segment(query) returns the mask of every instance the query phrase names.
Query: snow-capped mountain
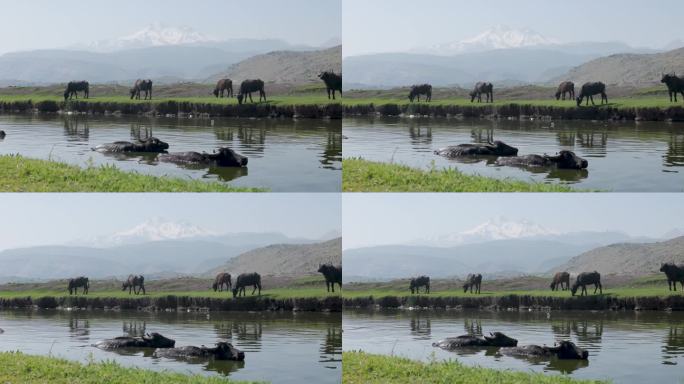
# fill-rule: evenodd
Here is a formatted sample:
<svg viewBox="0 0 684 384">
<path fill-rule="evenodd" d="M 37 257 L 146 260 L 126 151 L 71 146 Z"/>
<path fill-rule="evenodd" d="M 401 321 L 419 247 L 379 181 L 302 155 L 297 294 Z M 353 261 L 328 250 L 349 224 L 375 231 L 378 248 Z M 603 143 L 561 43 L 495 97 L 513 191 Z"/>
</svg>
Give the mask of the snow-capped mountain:
<svg viewBox="0 0 684 384">
<path fill-rule="evenodd" d="M 186 26 L 177 27 L 167 26 L 159 23 L 155 23 L 129 35 L 117 38 L 97 41 L 86 45 L 83 49 L 100 52 L 108 52 L 129 49 L 153 47 L 165 46 L 186 45 L 216 42 L 217 40 L 193 29 Z"/>
<path fill-rule="evenodd" d="M 168 240 L 175 240 L 216 236 L 216 233 L 189 223 L 172 221 L 161 218 L 152 218 L 131 228 L 116 232 L 112 234 L 93 238 L 77 242 L 83 244 L 104 248 L 132 244 L 139 244 L 148 242 Z"/>
</svg>

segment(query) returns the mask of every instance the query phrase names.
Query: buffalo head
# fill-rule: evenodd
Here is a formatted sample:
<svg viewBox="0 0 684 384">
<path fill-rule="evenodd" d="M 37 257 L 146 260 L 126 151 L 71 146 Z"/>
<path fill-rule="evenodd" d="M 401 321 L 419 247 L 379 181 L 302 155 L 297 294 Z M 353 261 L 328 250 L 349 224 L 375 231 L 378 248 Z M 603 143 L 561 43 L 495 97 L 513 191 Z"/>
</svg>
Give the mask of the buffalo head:
<svg viewBox="0 0 684 384">
<path fill-rule="evenodd" d="M 559 359 L 565 359 L 584 360 L 588 359 L 589 353 L 585 350 L 577 346 L 573 343 L 569 341 L 561 341 L 559 345 L 556 346 L 557 351 L 557 355 Z"/>
<path fill-rule="evenodd" d="M 244 95 L 242 94 L 238 94 L 237 96 L 238 104 L 242 104 L 244 99 Z"/>
<path fill-rule="evenodd" d="M 588 161 L 576 155 L 574 152 L 566 150 L 561 150 L 557 156 L 547 156 L 547 158 L 557 164 L 557 167 L 561 169 L 584 169 L 588 167 Z"/>
<path fill-rule="evenodd" d="M 145 147 L 147 151 L 152 152 L 160 152 L 169 148 L 169 144 L 160 140 L 159 139 L 154 137 L 151 137 L 145 140 L 141 140 L 142 143 Z"/>
</svg>

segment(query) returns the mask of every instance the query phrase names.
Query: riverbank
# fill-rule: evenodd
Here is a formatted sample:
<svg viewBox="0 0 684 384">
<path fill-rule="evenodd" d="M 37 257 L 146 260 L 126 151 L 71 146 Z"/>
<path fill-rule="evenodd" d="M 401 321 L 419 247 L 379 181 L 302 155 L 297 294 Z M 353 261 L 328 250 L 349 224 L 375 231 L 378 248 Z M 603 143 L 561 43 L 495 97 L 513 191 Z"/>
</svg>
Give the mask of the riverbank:
<svg viewBox="0 0 684 384">
<path fill-rule="evenodd" d="M 194 384 L 216 384 L 223 383 L 246 384 L 255 382 L 238 381 L 220 377 L 208 377 L 197 375 L 187 375 L 179 373 L 163 372 L 158 372 L 136 368 L 125 368 L 114 362 L 91 362 L 84 364 L 63 359 L 51 357 L 26 355 L 20 352 L 2 352 L 0 356 L 0 382 L 5 383 L 40 384 L 46 383 L 57 384 L 97 384 L 101 383 L 120 384 L 143 383 Z"/>
<path fill-rule="evenodd" d="M 425 363 L 399 357 L 370 354 L 358 351 L 343 353 L 343 384 L 379 383 L 406 384 L 419 382 L 424 383 L 493 383 L 506 384 L 531 383 L 552 384 L 601 383 L 598 381 L 577 380 L 559 375 L 549 375 L 537 373 L 518 372 L 467 366 L 455 361 Z"/>
<path fill-rule="evenodd" d="M 553 184 L 531 183 L 506 179 L 497 179 L 474 175 L 466 175 L 455 169 L 441 169 L 421 170 L 402 165 L 374 162 L 369 161 L 359 158 L 343 159 L 343 173 L 342 188 L 344 192 L 573 192 L 572 188 L 563 185 Z"/>
<path fill-rule="evenodd" d="M 20 155 L 1 155 L 0 160 L 0 191 L 5 192 L 260 192 L 265 190 L 256 188 L 233 187 L 223 183 L 146 175 L 133 172 L 125 172 L 114 166 L 103 166 L 97 167 L 91 166 L 84 168 L 54 161 L 26 158 Z"/>
</svg>

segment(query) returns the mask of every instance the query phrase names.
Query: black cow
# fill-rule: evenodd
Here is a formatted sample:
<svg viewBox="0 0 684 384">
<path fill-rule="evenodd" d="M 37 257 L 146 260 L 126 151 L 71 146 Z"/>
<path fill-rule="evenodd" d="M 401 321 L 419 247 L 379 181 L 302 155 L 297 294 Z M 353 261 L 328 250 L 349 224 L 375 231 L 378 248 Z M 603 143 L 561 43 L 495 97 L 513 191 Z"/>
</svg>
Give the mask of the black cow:
<svg viewBox="0 0 684 384">
<path fill-rule="evenodd" d="M 261 276 L 257 273 L 243 273 L 238 276 L 236 282 L 235 286 L 233 289 L 233 297 L 239 297 L 241 293 L 243 297 L 246 296 L 245 287 L 250 286 L 254 287 L 252 294 L 253 296 L 258 288 L 258 295 L 262 294 L 261 293 Z"/>
<path fill-rule="evenodd" d="M 494 102 L 493 95 L 493 84 L 488 82 L 478 82 L 475 86 L 473 92 L 472 90 L 469 94 L 471 98 L 471 104 L 477 97 L 478 103 L 482 102 L 481 94 L 486 94 L 486 102 Z"/>
<path fill-rule="evenodd" d="M 565 81 L 559 84 L 556 94 L 555 92 L 555 94 L 556 100 L 560 100 L 562 96 L 562 100 L 566 100 L 566 93 L 568 94 L 570 99 L 575 99 L 575 87 L 573 82 L 569 81 Z"/>
<path fill-rule="evenodd" d="M 560 272 L 556 273 L 551 284 L 550 285 L 551 290 L 553 291 L 557 290 L 558 287 L 560 287 L 560 290 L 565 290 L 570 288 L 570 274 L 567 272 Z"/>
<path fill-rule="evenodd" d="M 245 80 L 241 83 L 238 96 L 237 97 L 239 105 L 246 101 L 246 98 L 249 97 L 251 103 L 253 101 L 252 96 L 252 92 L 259 92 L 260 97 L 258 102 L 261 102 L 262 98 L 266 102 L 266 95 L 264 89 L 264 82 L 258 78 L 254 80 Z"/>
<path fill-rule="evenodd" d="M 151 79 L 144 80 L 138 79 L 130 90 L 130 98 L 139 100 L 141 92 L 144 91 L 145 93 L 144 100 L 147 100 L 149 95 L 149 99 L 152 100 L 152 87 L 153 83 Z"/>
<path fill-rule="evenodd" d="M 140 275 L 141 276 L 129 275 L 128 279 L 122 283 L 122 291 L 129 290 L 129 295 L 131 294 L 131 290 L 137 295 L 139 295 L 141 291 L 144 296 L 146 292 L 144 285 L 144 276 Z"/>
<path fill-rule="evenodd" d="M 226 93 L 227 97 L 233 97 L 233 90 L 232 81 L 233 80 L 225 78 L 227 79 L 222 79 L 218 81 L 214 90 L 213 93 L 217 98 L 219 97 L 223 98 L 224 96 L 224 92 Z"/>
<path fill-rule="evenodd" d="M 321 72 L 318 77 L 323 80 L 325 84 L 327 89 L 328 99 L 331 99 L 331 93 L 332 91 L 332 99 L 335 100 L 335 92 L 339 91 L 340 95 L 342 95 L 342 75 L 340 74 L 338 75 L 331 71 Z"/>
<path fill-rule="evenodd" d="M 424 84 L 420 85 L 413 85 L 410 90 L 408 97 L 411 103 L 417 98 L 417 101 L 420 102 L 420 95 L 425 95 L 426 102 L 430 102 L 432 95 L 432 86 L 429 84 Z"/>
<path fill-rule="evenodd" d="M 481 285 L 482 279 L 482 275 L 480 274 L 469 274 L 467 277 L 465 282 L 463 286 L 464 292 L 468 292 L 469 288 L 470 289 L 470 293 L 475 293 L 479 294 L 480 292 Z M 473 288 L 475 288 L 475 292 L 473 292 Z"/>
<path fill-rule="evenodd" d="M 684 266 L 679 266 L 673 263 L 665 263 L 661 264 L 660 271 L 665 273 L 667 277 L 668 281 L 668 289 L 676 291 L 676 286 L 677 282 L 680 282 L 682 286 L 682 290 L 684 291 Z"/>
<path fill-rule="evenodd" d="M 430 293 L 430 278 L 427 276 L 418 276 L 420 277 L 412 278 L 410 281 L 410 290 L 412 294 L 416 293 L 420 293 L 420 287 L 425 287 L 425 293 L 428 294 Z"/>
<path fill-rule="evenodd" d="M 330 292 L 332 287 L 332 292 L 335 292 L 334 288 L 335 284 L 338 284 L 341 291 L 342 279 L 342 266 L 335 266 L 331 264 L 323 264 L 319 265 L 318 272 L 323 274 L 325 278 L 327 291 Z"/>
<path fill-rule="evenodd" d="M 580 286 L 582 287 L 581 296 L 588 294 L 587 292 L 586 285 L 595 285 L 595 289 L 594 293 L 595 295 L 597 290 L 600 290 L 600 294 L 602 294 L 602 287 L 600 279 L 600 273 L 596 271 L 592 272 L 584 272 L 579 274 L 576 280 L 571 289 L 573 297 Z"/>
<path fill-rule="evenodd" d="M 86 81 L 72 81 L 67 84 L 67 87 L 64 93 L 64 98 L 65 100 L 73 98 L 75 96 L 78 100 L 78 92 L 84 92 L 84 98 L 89 99 L 89 83 Z"/>
<path fill-rule="evenodd" d="M 212 283 L 212 288 L 215 292 L 217 291 L 222 292 L 223 290 L 223 286 L 226 285 L 226 290 L 230 290 L 232 289 L 232 285 L 231 276 L 229 273 L 223 272 L 218 274 L 217 275 L 213 284 Z"/>
<path fill-rule="evenodd" d="M 677 102 L 677 93 L 681 93 L 684 99 L 684 79 L 678 77 L 674 72 L 671 74 L 663 74 L 660 82 L 666 84 L 671 102 L 673 102 L 673 95 L 674 97 L 674 102 Z"/>
<path fill-rule="evenodd" d="M 601 82 L 588 82 L 582 85 L 579 97 L 576 98 L 577 106 L 581 105 L 583 99 L 586 98 L 586 105 L 588 105 L 590 100 L 593 106 L 595 104 L 593 100 L 593 95 L 600 94 L 602 98 L 601 103 L 602 105 L 605 101 L 606 105 L 608 102 L 606 91 L 605 93 L 606 88 L 605 84 Z"/>
<path fill-rule="evenodd" d="M 78 288 L 81 287 L 83 288 L 83 295 L 88 294 L 89 288 L 89 278 L 81 276 L 73 279 L 69 279 L 68 284 L 68 290 L 70 295 L 74 294 L 78 294 Z"/>
</svg>

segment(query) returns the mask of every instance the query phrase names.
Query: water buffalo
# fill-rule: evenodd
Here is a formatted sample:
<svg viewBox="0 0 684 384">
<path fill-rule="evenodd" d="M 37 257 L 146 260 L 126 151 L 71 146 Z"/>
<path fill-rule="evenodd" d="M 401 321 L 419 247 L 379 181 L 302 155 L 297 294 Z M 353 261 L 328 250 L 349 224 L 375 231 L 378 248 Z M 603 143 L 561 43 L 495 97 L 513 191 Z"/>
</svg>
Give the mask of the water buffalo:
<svg viewBox="0 0 684 384">
<path fill-rule="evenodd" d="M 138 79 L 130 90 L 130 99 L 137 98 L 139 101 L 141 92 L 145 92 L 144 100 L 147 100 L 149 95 L 149 99 L 152 100 L 152 86 L 153 84 L 151 79 L 144 80 Z"/>
<path fill-rule="evenodd" d="M 176 348 L 165 348 L 156 350 L 153 355 L 155 357 L 162 357 L 176 359 L 191 359 L 212 358 L 216 360 L 227 360 L 240 361 L 244 360 L 245 356 L 244 352 L 237 349 L 231 344 L 226 342 L 217 342 L 215 347 L 208 347 L 204 346 L 198 347 L 192 346 L 188 346 Z"/>
<path fill-rule="evenodd" d="M 86 81 L 72 81 L 67 84 L 67 87 L 64 93 L 64 98 L 65 100 L 73 98 L 75 96 L 78 100 L 78 92 L 84 92 L 84 98 L 89 99 L 89 83 Z"/>
<path fill-rule="evenodd" d="M 567 272 L 559 272 L 554 275 L 553 280 L 550 285 L 551 291 L 556 291 L 559 286 L 561 290 L 566 290 L 570 288 L 570 274 Z"/>
<path fill-rule="evenodd" d="M 516 156 L 518 152 L 517 148 L 508 145 L 499 140 L 483 144 L 462 144 L 454 146 L 451 146 L 434 151 L 435 154 L 449 158 L 455 158 L 467 156 Z"/>
<path fill-rule="evenodd" d="M 248 286 L 252 286 L 254 287 L 252 295 L 258 290 L 258 296 L 261 292 L 261 276 L 257 273 L 243 273 L 238 276 L 236 282 L 235 286 L 233 289 L 233 294 L 234 298 L 239 297 L 241 293 L 243 297 L 246 296 L 245 288 Z"/>
<path fill-rule="evenodd" d="M 581 105 L 583 99 L 586 98 L 586 105 L 588 105 L 590 100 L 593 106 L 595 104 L 593 99 L 593 95 L 601 94 L 601 104 L 608 103 L 608 99 L 605 91 L 606 87 L 604 83 L 600 82 L 588 82 L 582 85 L 579 97 L 576 98 L 577 106 Z"/>
<path fill-rule="evenodd" d="M 413 85 L 410 90 L 408 97 L 411 103 L 417 98 L 417 101 L 420 102 L 420 95 L 425 95 L 426 102 L 430 102 L 432 94 L 432 86 L 429 84 L 424 84 L 420 85 Z"/>
<path fill-rule="evenodd" d="M 166 151 L 169 147 L 169 144 L 154 137 L 141 140 L 137 140 L 136 142 L 119 141 L 113 143 L 101 144 L 92 149 L 95 151 L 107 153 L 121 153 L 125 152 L 136 153 L 158 153 Z"/>
<path fill-rule="evenodd" d="M 580 286 L 582 287 L 581 296 L 588 294 L 587 292 L 586 285 L 595 285 L 595 289 L 594 293 L 595 295 L 597 290 L 600 290 L 600 294 L 602 294 L 602 287 L 600 279 L 600 273 L 595 271 L 593 272 L 584 272 L 579 274 L 575 282 L 571 288 L 572 295 L 574 296 L 577 290 Z"/>
<path fill-rule="evenodd" d="M 222 292 L 223 290 L 223 286 L 226 285 L 226 287 L 227 291 L 232 289 L 232 285 L 231 276 L 229 273 L 223 272 L 218 274 L 217 275 L 213 284 L 212 283 L 212 288 L 215 292 L 217 291 Z"/>
<path fill-rule="evenodd" d="M 86 277 L 80 276 L 82 277 L 73 278 L 68 280 L 68 290 L 70 295 L 74 294 L 78 294 L 78 288 L 81 287 L 83 288 L 83 295 L 88 294 L 89 288 L 89 279 Z"/>
<path fill-rule="evenodd" d="M 668 281 L 668 289 L 676 291 L 676 286 L 677 282 L 680 282 L 682 286 L 682 290 L 684 291 L 684 266 L 679 266 L 673 263 L 665 263 L 661 264 L 660 271 L 665 273 L 667 277 Z"/>
<path fill-rule="evenodd" d="M 124 336 L 111 339 L 106 339 L 95 344 L 95 346 L 101 349 L 135 348 L 173 348 L 175 345 L 175 340 L 167 338 L 160 334 L 155 332 L 139 337 L 134 337 Z"/>
<path fill-rule="evenodd" d="M 239 105 L 246 101 L 246 98 L 249 97 L 251 103 L 253 101 L 252 96 L 252 92 L 259 92 L 260 97 L 258 102 L 261 102 L 262 98 L 266 102 L 266 95 L 264 89 L 264 82 L 258 78 L 254 80 L 245 80 L 241 83 L 238 96 L 237 97 Z"/>
<path fill-rule="evenodd" d="M 184 152 L 163 154 L 159 156 L 159 161 L 181 164 L 185 164 L 204 165 L 224 167 L 242 167 L 246 166 L 248 162 L 248 158 L 239 154 L 231 149 L 226 147 L 222 147 L 215 153 Z"/>
<path fill-rule="evenodd" d="M 469 288 L 470 289 L 470 293 L 473 293 L 473 288 L 475 288 L 475 293 L 479 294 L 480 292 L 481 285 L 482 279 L 482 275 L 480 274 L 469 274 L 467 277 L 463 286 L 464 292 L 468 292 Z"/>
<path fill-rule="evenodd" d="M 430 278 L 427 276 L 418 276 L 420 277 L 412 278 L 410 281 L 410 288 L 411 294 L 418 293 L 420 293 L 420 287 L 425 287 L 425 293 L 428 294 L 430 293 Z"/>
<path fill-rule="evenodd" d="M 334 288 L 335 284 L 338 284 L 341 291 L 342 279 L 342 266 L 335 266 L 331 264 L 323 264 L 319 266 L 317 272 L 321 273 L 325 276 L 327 290 L 329 293 L 332 287 L 332 292 L 335 292 Z"/>
<path fill-rule="evenodd" d="M 122 291 L 129 290 L 129 295 L 131 294 L 131 290 L 137 295 L 139 295 L 141 291 L 144 296 L 146 292 L 144 285 L 144 276 L 140 275 L 141 276 L 129 275 L 126 281 L 122 282 Z"/>
<path fill-rule="evenodd" d="M 677 93 L 681 93 L 684 99 L 684 79 L 678 77 L 674 72 L 671 74 L 663 74 L 660 82 L 666 84 L 671 102 L 673 102 L 673 95 L 674 97 L 674 102 L 677 102 Z"/>
<path fill-rule="evenodd" d="M 471 104 L 477 97 L 478 103 L 482 102 L 481 94 L 486 94 L 486 102 L 494 102 L 493 95 L 493 87 L 492 83 L 484 82 L 478 82 L 475 86 L 473 92 L 472 90 L 469 94 L 471 98 Z"/>
<path fill-rule="evenodd" d="M 556 99 L 559 100 L 562 98 L 562 100 L 566 100 L 566 93 L 568 94 L 570 99 L 575 99 L 575 87 L 573 82 L 569 81 L 565 81 L 561 83 L 560 83 L 555 94 Z"/>
<path fill-rule="evenodd" d="M 233 84 L 231 79 L 225 78 L 227 79 L 220 79 L 217 83 L 213 92 L 216 98 L 222 97 L 223 99 L 225 91 L 227 97 L 233 97 Z"/>
<path fill-rule="evenodd" d="M 585 349 L 580 348 L 570 341 L 562 341 L 553 347 L 533 345 L 529 345 L 518 347 L 505 347 L 500 349 L 500 354 L 521 357 L 538 358 L 545 359 L 554 357 L 563 360 L 584 360 L 588 359 L 589 353 Z"/>
<path fill-rule="evenodd" d="M 0 130 L 0 140 L 5 138 L 6 134 L 3 130 Z"/>
<path fill-rule="evenodd" d="M 516 166 L 539 167 L 547 167 L 554 166 L 560 169 L 584 169 L 588 167 L 588 161 L 578 156 L 573 151 L 561 150 L 557 156 L 539 155 L 534 154 L 530 155 L 503 158 L 497 159 L 496 165 Z"/>
<path fill-rule="evenodd" d="M 471 335 L 463 335 L 444 339 L 432 344 L 433 347 L 438 347 L 447 350 L 453 350 L 464 347 L 513 347 L 517 346 L 518 340 L 507 336 L 500 332 L 490 333 L 490 336 L 483 336 L 483 337 Z"/>
<path fill-rule="evenodd" d="M 335 92 L 338 91 L 342 96 L 342 75 L 340 74 L 338 75 L 331 71 L 327 71 L 319 74 L 319 78 L 325 83 L 329 100 L 332 92 L 332 99 L 335 100 Z"/>
</svg>

